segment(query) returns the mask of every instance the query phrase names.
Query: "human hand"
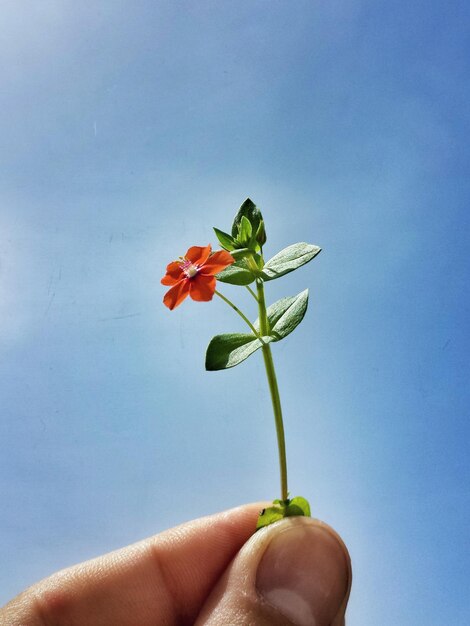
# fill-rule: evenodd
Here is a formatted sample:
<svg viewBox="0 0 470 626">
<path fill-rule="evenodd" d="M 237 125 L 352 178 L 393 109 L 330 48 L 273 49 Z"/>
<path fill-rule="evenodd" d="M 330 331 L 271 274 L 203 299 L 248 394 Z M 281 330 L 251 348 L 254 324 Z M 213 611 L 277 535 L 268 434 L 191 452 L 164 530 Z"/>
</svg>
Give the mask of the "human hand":
<svg viewBox="0 0 470 626">
<path fill-rule="evenodd" d="M 5 626 L 180 626 L 194 624 L 198 626 L 343 626 L 351 581 L 351 569 L 349 555 L 342 541 L 330 527 L 318 521 L 303 517 L 287 518 L 252 534 L 261 505 L 251 504 L 184 524 L 133 545 L 59 572 L 29 588 L 0 610 L 0 625 Z"/>
</svg>

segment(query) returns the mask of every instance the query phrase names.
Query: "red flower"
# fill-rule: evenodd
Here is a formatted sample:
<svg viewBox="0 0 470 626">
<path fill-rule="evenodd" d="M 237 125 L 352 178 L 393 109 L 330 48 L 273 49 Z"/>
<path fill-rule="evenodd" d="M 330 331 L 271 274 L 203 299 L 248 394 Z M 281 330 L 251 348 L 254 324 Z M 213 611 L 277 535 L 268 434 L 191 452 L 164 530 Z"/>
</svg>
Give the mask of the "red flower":
<svg viewBox="0 0 470 626">
<path fill-rule="evenodd" d="M 161 283 L 171 287 L 164 296 L 163 303 L 171 310 L 180 305 L 189 294 L 194 301 L 212 301 L 216 286 L 216 275 L 236 260 L 226 251 L 222 250 L 211 254 L 211 244 L 205 247 L 193 246 L 187 251 L 186 255 L 168 265 L 165 276 L 161 279 Z"/>
</svg>

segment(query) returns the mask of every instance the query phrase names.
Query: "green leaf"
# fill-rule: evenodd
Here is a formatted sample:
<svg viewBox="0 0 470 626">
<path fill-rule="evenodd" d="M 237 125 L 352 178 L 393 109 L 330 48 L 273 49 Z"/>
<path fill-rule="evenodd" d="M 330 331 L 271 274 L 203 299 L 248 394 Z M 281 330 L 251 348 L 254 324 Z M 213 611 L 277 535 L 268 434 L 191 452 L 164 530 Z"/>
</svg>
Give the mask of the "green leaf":
<svg viewBox="0 0 470 626">
<path fill-rule="evenodd" d="M 276 279 L 298 268 L 312 260 L 322 249 L 317 246 L 305 243 L 298 243 L 287 247 L 266 262 L 263 271 L 262 276 L 265 281 Z"/>
<path fill-rule="evenodd" d="M 289 504 L 287 507 L 286 516 L 297 515 L 302 515 L 307 517 L 311 517 L 311 511 L 309 503 L 306 499 L 300 496 L 298 496 L 291 499 Z M 295 506 L 295 510 L 299 510 L 302 512 L 288 512 L 294 509 Z"/>
<path fill-rule="evenodd" d="M 303 318 L 307 309 L 308 303 L 308 288 L 295 296 L 282 298 L 268 307 L 267 313 L 270 331 L 268 332 L 275 342 L 284 338 L 288 335 L 299 325 Z M 259 318 L 253 324 L 257 331 L 259 331 Z"/>
<path fill-rule="evenodd" d="M 234 250 L 236 246 L 236 242 L 232 236 L 214 227 L 213 229 L 222 247 L 227 250 L 230 251 Z"/>
<path fill-rule="evenodd" d="M 292 499 L 282 500 L 274 500 L 272 506 L 261 511 L 257 521 L 256 530 L 262 528 L 278 521 L 285 517 L 302 516 L 310 517 L 311 515 L 309 502 L 304 498 L 299 496 Z"/>
<path fill-rule="evenodd" d="M 238 234 L 237 239 L 240 244 L 247 247 L 250 242 L 253 230 L 252 226 L 250 222 L 247 217 L 243 215 L 240 222 L 238 229 Z"/>
<path fill-rule="evenodd" d="M 264 222 L 264 220 L 261 220 L 257 229 L 255 237 L 257 242 L 260 246 L 261 247 L 265 244 L 267 239 L 266 234 Z"/>
<path fill-rule="evenodd" d="M 285 517 L 298 516 L 304 516 L 303 510 L 298 506 L 294 504 L 289 504 L 285 509 L 285 514 L 284 512 Z"/>
<path fill-rule="evenodd" d="M 264 266 L 264 262 L 261 255 L 256 252 L 252 249 L 246 248 L 241 248 L 231 252 L 232 257 L 236 259 L 239 266 L 249 270 L 256 276 L 261 276 L 261 271 Z"/>
<path fill-rule="evenodd" d="M 257 350 L 264 344 L 252 334 L 233 333 L 214 336 L 208 346 L 206 354 L 205 370 L 213 371 L 230 368 L 236 366 L 247 358 Z M 268 343 L 272 341 L 272 337 L 261 337 L 264 343 Z"/>
<path fill-rule="evenodd" d="M 232 234 L 233 238 L 237 238 L 239 230 L 239 226 L 241 222 L 243 217 L 247 218 L 251 225 L 253 231 L 256 233 L 258 229 L 259 225 L 263 218 L 261 212 L 255 204 L 248 198 L 244 202 L 241 206 L 237 214 L 234 219 L 232 226 Z"/>
<path fill-rule="evenodd" d="M 277 506 L 272 506 L 274 507 L 269 507 L 261 511 L 257 521 L 256 530 L 260 529 L 284 518 L 284 509 Z"/>
<path fill-rule="evenodd" d="M 255 281 L 255 277 L 251 271 L 237 263 L 234 263 L 226 268 L 216 275 L 216 279 L 222 282 L 235 285 L 245 286 L 250 284 Z"/>
</svg>

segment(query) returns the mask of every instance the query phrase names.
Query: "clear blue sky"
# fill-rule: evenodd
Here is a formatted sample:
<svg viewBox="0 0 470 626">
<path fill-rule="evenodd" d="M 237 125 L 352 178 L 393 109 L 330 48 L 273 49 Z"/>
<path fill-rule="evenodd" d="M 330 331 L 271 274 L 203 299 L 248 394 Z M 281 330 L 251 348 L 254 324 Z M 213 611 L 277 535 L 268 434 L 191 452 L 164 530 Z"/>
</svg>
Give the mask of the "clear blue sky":
<svg viewBox="0 0 470 626">
<path fill-rule="evenodd" d="M 285 412 L 291 491 L 310 498 L 314 514 L 336 527 L 350 547 L 355 575 L 348 626 L 465 626 L 470 610 L 469 386 L 468 292 L 469 208 L 469 4 L 463 1 L 391 2 L 376 0 L 191 2 L 110 0 L 91 2 L 6 0 L 0 14 L 0 495 L 0 603 L 52 571 L 142 538 L 176 523 L 241 503 L 278 496 L 277 452 L 268 393 L 259 354 L 231 371 L 205 373 L 204 350 L 213 333 L 243 330 L 240 320 L 221 301 L 200 305 L 189 301 L 171 313 L 163 307 L 160 278 L 167 263 L 193 245 L 215 244 L 211 226 L 227 229 L 240 203 L 249 195 L 264 211 L 268 232 L 267 255 L 302 239 L 320 245 L 324 251 L 310 265 L 269 285 L 269 301 L 310 288 L 310 304 L 304 324 L 274 349 Z M 223 290 L 250 312 L 250 299 L 228 286 Z"/>
</svg>

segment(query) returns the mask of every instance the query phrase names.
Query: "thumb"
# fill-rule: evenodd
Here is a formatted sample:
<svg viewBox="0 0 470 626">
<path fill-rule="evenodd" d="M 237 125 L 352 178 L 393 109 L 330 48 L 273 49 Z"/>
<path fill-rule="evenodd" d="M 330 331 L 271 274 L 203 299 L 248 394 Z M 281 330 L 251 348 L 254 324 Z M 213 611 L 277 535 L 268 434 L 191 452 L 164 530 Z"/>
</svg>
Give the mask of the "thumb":
<svg viewBox="0 0 470 626">
<path fill-rule="evenodd" d="M 242 548 L 230 565 L 207 600 L 195 626 L 239 625 L 274 626 L 344 626 L 344 617 L 352 579 L 350 558 L 344 543 L 330 527 L 317 520 L 303 517 L 296 517 L 283 520 L 258 531 Z"/>
</svg>

